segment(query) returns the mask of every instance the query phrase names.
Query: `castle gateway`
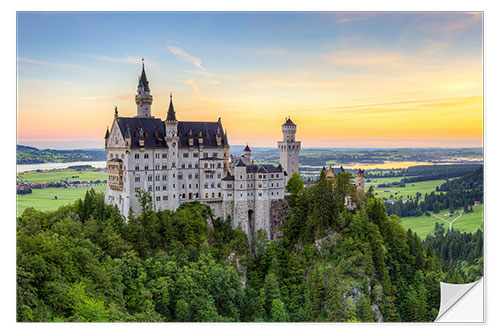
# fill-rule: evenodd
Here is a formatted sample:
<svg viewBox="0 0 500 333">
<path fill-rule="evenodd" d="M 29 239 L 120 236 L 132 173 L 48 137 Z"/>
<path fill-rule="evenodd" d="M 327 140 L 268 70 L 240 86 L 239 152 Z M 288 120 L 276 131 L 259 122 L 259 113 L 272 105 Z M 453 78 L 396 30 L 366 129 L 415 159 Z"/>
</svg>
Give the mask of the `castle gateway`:
<svg viewBox="0 0 500 333">
<path fill-rule="evenodd" d="M 257 229 L 264 229 L 270 236 L 271 230 L 270 214 L 273 202 L 284 199 L 286 182 L 293 172 L 298 172 L 300 143 L 295 141 L 296 126 L 289 117 L 282 126 L 283 140 L 278 143 L 281 164 L 277 166 L 270 164 L 256 164 L 252 161 L 250 149 L 247 145 L 240 157 L 232 157 L 229 152 L 229 142 L 220 118 L 213 122 L 178 121 L 171 96 L 165 120 L 153 117 L 151 108 L 153 100 L 143 63 L 142 71 L 138 84 L 135 99 L 138 114 L 134 117 L 120 117 L 116 108 L 114 120 L 110 130 L 106 130 L 105 141 L 107 160 L 108 178 L 105 200 L 107 204 L 117 206 L 122 215 L 127 218 L 130 211 L 136 215 L 141 213 L 140 203 L 135 194 L 142 190 L 150 193 L 154 210 L 175 210 L 184 202 L 198 201 L 211 207 L 215 216 L 224 218 L 231 217 L 234 228 L 240 226 L 250 237 Z"/>
</svg>

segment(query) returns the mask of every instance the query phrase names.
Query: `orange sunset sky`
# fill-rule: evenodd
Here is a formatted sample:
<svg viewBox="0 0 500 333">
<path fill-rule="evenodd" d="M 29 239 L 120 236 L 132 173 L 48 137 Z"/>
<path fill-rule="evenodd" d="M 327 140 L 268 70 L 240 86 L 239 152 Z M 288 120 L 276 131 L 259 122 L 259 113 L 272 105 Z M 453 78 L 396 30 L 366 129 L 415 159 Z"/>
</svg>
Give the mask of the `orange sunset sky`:
<svg viewBox="0 0 500 333">
<path fill-rule="evenodd" d="M 231 144 L 274 147 L 281 136 L 281 125 L 287 115 L 298 125 L 297 137 L 305 147 L 482 147 L 483 113 L 482 13 L 405 13 L 323 12 L 319 13 L 18 13 L 18 68 L 18 143 L 50 148 L 103 148 L 105 128 L 112 124 L 115 104 L 121 116 L 135 116 L 136 108 L 134 99 L 143 56 L 154 102 L 153 116 L 165 118 L 171 90 L 178 119 L 216 121 L 221 116 Z"/>
</svg>

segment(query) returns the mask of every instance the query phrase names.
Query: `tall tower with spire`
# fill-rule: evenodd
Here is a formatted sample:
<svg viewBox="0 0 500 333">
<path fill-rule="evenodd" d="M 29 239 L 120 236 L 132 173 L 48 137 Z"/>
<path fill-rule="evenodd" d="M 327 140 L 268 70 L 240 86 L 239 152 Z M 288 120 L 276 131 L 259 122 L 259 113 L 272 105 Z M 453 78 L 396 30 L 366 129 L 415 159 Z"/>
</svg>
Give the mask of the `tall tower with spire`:
<svg viewBox="0 0 500 333">
<path fill-rule="evenodd" d="M 142 60 L 142 72 L 140 78 L 139 76 L 139 81 L 137 89 L 137 93 L 135 99 L 137 106 L 137 117 L 142 118 L 147 117 L 151 117 L 151 107 L 153 100 L 151 93 L 150 94 L 149 82 L 147 79 L 144 67 L 144 57 Z"/>
<path fill-rule="evenodd" d="M 301 142 L 295 140 L 296 129 L 296 125 L 291 120 L 289 116 L 285 122 L 282 126 L 283 140 L 278 142 L 278 146 L 280 154 L 280 162 L 287 174 L 286 181 L 292 176 L 294 172 L 298 172 L 299 166 L 299 153 L 301 146 Z"/>
</svg>

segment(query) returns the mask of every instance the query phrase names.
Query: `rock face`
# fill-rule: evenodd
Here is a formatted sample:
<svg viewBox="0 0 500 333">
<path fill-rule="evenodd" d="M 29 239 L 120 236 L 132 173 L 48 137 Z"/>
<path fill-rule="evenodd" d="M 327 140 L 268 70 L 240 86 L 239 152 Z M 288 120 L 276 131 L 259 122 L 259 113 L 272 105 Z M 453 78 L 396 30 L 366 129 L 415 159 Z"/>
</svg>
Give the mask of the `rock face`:
<svg viewBox="0 0 500 333">
<path fill-rule="evenodd" d="M 270 210 L 270 239 L 274 240 L 278 243 L 283 236 L 283 231 L 278 229 L 284 224 L 289 206 L 289 202 L 285 199 L 279 199 L 277 200 L 272 200 Z"/>
</svg>

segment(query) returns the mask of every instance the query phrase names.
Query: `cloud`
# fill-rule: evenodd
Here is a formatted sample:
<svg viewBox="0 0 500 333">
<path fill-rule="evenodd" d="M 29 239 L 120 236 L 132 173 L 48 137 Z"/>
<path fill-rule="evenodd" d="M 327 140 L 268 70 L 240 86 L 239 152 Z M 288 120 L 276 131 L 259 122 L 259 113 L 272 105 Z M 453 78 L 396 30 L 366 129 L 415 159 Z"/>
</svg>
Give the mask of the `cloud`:
<svg viewBox="0 0 500 333">
<path fill-rule="evenodd" d="M 80 65 L 68 63 L 50 62 L 43 61 L 27 58 L 17 58 L 18 63 L 26 63 L 44 66 L 64 67 L 67 68 L 87 68 L 87 66 Z"/>
<path fill-rule="evenodd" d="M 193 98 L 194 98 L 199 101 L 206 103 L 208 103 L 213 105 L 217 104 L 215 102 L 205 98 L 205 97 L 202 96 L 199 90 L 199 86 L 198 83 L 191 78 L 184 82 L 193 88 Z"/>
<path fill-rule="evenodd" d="M 168 46 L 167 44 L 167 48 L 171 51 L 170 52 L 181 57 L 185 61 L 191 63 L 202 70 L 204 70 L 202 66 L 202 61 L 201 59 L 191 55 L 187 53 L 179 47 L 173 46 Z"/>
</svg>

